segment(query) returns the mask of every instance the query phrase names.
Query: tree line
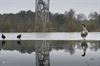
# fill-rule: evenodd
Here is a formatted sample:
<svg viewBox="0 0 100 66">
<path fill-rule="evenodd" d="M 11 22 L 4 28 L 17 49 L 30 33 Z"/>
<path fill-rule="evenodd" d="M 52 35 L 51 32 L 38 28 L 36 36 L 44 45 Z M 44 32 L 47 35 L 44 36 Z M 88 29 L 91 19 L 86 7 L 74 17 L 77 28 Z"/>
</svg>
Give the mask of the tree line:
<svg viewBox="0 0 100 66">
<path fill-rule="evenodd" d="M 46 31 L 49 32 L 78 32 L 82 30 L 81 24 L 84 23 L 89 31 L 92 32 L 100 31 L 100 14 L 96 12 L 93 12 L 88 15 L 88 19 L 85 14 L 79 13 L 81 14 L 77 14 L 76 15 L 75 10 L 71 9 L 69 11 L 65 11 L 65 13 L 64 14 L 58 13 L 52 14 L 54 13 L 49 12 L 49 22 L 47 22 L 46 27 Z M 21 11 L 15 14 L 11 13 L 7 14 L 0 14 L 0 32 L 35 32 L 35 25 L 36 27 L 35 22 L 35 12 L 33 12 L 30 10 L 28 11 Z"/>
</svg>

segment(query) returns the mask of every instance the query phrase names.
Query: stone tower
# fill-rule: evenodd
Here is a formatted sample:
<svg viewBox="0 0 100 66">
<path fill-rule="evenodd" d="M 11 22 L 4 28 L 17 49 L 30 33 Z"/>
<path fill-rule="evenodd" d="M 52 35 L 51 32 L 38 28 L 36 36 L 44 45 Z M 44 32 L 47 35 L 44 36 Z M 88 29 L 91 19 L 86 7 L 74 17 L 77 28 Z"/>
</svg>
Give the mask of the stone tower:
<svg viewBox="0 0 100 66">
<path fill-rule="evenodd" d="M 48 21 L 49 23 L 49 2 L 51 1 L 47 0 L 36 0 L 35 5 L 35 31 L 38 32 L 46 32 L 47 30 L 46 29 L 46 25 Z"/>
</svg>

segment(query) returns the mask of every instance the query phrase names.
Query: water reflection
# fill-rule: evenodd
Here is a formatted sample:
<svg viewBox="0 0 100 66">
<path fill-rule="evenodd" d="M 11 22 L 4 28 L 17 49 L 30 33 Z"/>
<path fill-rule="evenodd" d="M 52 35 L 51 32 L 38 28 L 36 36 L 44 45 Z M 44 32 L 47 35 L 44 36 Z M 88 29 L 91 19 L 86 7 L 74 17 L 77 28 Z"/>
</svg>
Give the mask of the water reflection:
<svg viewBox="0 0 100 66">
<path fill-rule="evenodd" d="M 58 51 L 61 50 L 65 50 L 66 53 L 70 53 L 72 56 L 76 51 L 77 49 L 81 49 L 79 50 L 83 49 L 83 52 L 86 52 L 87 49 L 90 49 L 92 51 L 98 51 L 100 48 L 100 41 L 45 41 L 45 44 L 44 42 L 44 41 L 23 41 L 17 40 L 19 41 L 0 41 L 1 45 L 0 43 L 0 48 L 4 50 L 17 50 L 18 51 L 23 53 L 25 52 L 22 52 L 22 51 L 26 51 L 25 53 L 29 53 L 29 54 L 33 52 L 36 52 L 37 48 L 36 49 L 37 45 L 39 45 L 41 49 L 42 47 L 40 46 L 43 46 L 44 49 L 46 43 L 47 46 L 48 45 L 47 47 L 49 52 L 50 52 L 54 49 Z M 21 51 L 21 48 L 18 47 L 21 46 L 22 48 L 22 50 L 21 52 L 20 49 Z M 5 46 L 5 48 L 1 47 L 4 46 Z"/>
<path fill-rule="evenodd" d="M 83 52 L 82 56 L 84 57 L 86 55 L 86 51 L 88 47 L 87 41 L 86 40 L 82 40 L 81 44 L 82 50 L 83 48 Z"/>
<path fill-rule="evenodd" d="M 75 66 L 75 65 L 70 65 L 73 64 L 78 64 L 76 63 L 80 64 L 80 65 L 76 65 L 78 66 L 87 66 L 83 64 L 82 65 L 81 64 L 83 59 L 84 57 L 84 61 L 87 63 L 86 61 L 88 60 L 89 62 L 88 58 L 90 57 L 90 59 L 93 58 L 97 61 L 98 60 L 99 61 L 100 61 L 100 59 L 96 59 L 99 58 L 100 58 L 99 53 L 100 55 L 100 41 L 88 41 L 84 40 L 80 41 L 22 41 L 20 40 L 16 41 L 0 41 L 1 45 L 0 43 L 0 62 L 1 65 L 0 66 L 5 66 L 1 64 L 1 62 L 1 61 L 6 60 L 7 60 L 6 63 L 7 61 L 7 66 L 11 66 L 12 65 L 8 63 L 12 63 L 16 64 L 12 66 L 59 66 L 60 63 L 60 66 L 65 66 L 69 65 L 71 66 Z M 14 56 L 14 58 L 10 58 L 13 56 Z M 19 64 L 22 63 L 21 65 L 16 65 Z M 35 61 L 33 60 L 34 58 L 35 60 Z M 99 66 L 97 65 L 96 65 L 94 66 Z M 22 58 L 24 59 L 19 59 Z M 82 50 L 82 54 L 81 52 Z M 82 55 L 82 59 L 81 57 Z M 97 63 L 99 63 L 97 62 L 95 62 Z M 91 66 L 93 66 L 92 64 Z M 11 57 L 8 57 L 9 56 Z M 19 61 L 21 62 L 18 62 Z M 53 63 L 54 62 L 56 63 Z"/>
<path fill-rule="evenodd" d="M 36 44 L 36 66 L 50 66 L 50 62 L 49 51 L 49 43 L 46 42 L 48 41 L 41 41 L 41 44 L 38 44 L 37 40 L 35 44 Z"/>
<path fill-rule="evenodd" d="M 66 53 L 70 53 L 72 56 L 76 51 L 78 49 L 82 50 L 81 49 L 82 47 L 83 52 L 86 52 L 87 49 L 90 49 L 92 51 L 98 51 L 100 48 L 100 41 L 85 41 L 87 40 L 79 41 L 44 41 L 46 42 L 42 41 L 20 41 L 22 40 L 14 41 L 8 41 L 2 40 L 4 41 L 0 41 L 1 45 L 0 43 L 0 48 L 4 50 L 16 50 L 22 53 L 26 53 L 27 51 L 27 53 L 31 54 L 29 53 L 35 52 L 37 51 L 34 51 L 38 49 L 35 47 L 39 46 L 41 48 L 43 44 L 44 48 L 46 43 L 48 46 L 46 47 L 49 47 L 48 51 L 50 52 L 54 49 L 58 51 L 61 50 L 65 50 Z M 19 44 L 20 45 L 22 48 L 19 48 Z M 4 46 L 5 46 L 5 48 L 1 47 Z M 39 47 L 38 50 L 40 50 Z M 22 49 L 22 51 L 20 50 Z M 24 52 L 25 50 L 26 52 Z"/>
<path fill-rule="evenodd" d="M 6 41 L 4 39 L 2 42 L 2 47 L 5 45 Z"/>
<path fill-rule="evenodd" d="M 19 45 L 21 45 L 21 40 L 18 40 L 17 43 Z"/>
</svg>

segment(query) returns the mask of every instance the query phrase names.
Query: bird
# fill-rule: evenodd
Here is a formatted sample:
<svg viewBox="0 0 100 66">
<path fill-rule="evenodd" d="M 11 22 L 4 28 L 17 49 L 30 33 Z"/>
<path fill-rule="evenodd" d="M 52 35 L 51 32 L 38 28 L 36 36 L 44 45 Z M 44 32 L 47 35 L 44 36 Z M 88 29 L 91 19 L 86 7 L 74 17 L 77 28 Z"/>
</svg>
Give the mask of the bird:
<svg viewBox="0 0 100 66">
<path fill-rule="evenodd" d="M 86 28 L 85 24 L 82 24 L 82 27 L 83 29 L 81 33 L 81 37 L 84 38 L 88 35 L 88 30 Z"/>
<path fill-rule="evenodd" d="M 17 38 L 20 39 L 21 38 L 21 34 L 17 35 Z"/>
<path fill-rule="evenodd" d="M 3 33 L 1 37 L 3 38 L 1 39 L 3 39 L 7 38 L 6 37 Z"/>
<path fill-rule="evenodd" d="M 2 42 L 2 48 L 4 46 L 6 42 L 5 41 L 4 39 Z"/>
</svg>

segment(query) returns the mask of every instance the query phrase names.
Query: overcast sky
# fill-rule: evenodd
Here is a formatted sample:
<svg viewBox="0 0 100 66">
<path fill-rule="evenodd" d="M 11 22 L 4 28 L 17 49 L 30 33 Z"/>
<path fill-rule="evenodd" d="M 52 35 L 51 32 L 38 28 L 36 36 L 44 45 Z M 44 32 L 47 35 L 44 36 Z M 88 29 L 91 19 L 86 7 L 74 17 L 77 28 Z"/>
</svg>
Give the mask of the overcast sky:
<svg viewBox="0 0 100 66">
<path fill-rule="evenodd" d="M 98 13 L 100 10 L 100 0 L 50 0 L 50 11 L 54 13 L 59 12 L 60 13 L 64 13 L 65 11 L 69 11 L 69 9 L 73 9 L 76 10 L 76 13 L 83 13 L 87 15 L 91 12 L 97 11 Z M 35 11 L 35 0 L 0 0 L 0 13 L 16 13 L 22 10 L 30 10 Z"/>
</svg>

